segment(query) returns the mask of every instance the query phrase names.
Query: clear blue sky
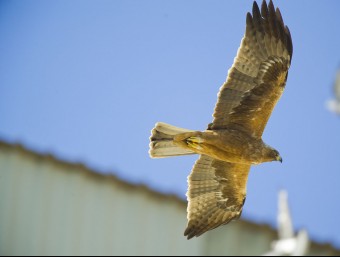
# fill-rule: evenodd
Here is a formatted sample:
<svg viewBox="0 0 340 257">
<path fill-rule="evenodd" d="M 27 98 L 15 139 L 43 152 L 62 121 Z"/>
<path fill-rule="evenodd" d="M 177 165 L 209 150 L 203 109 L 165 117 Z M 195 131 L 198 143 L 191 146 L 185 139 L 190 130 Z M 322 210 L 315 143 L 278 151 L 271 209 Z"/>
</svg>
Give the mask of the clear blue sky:
<svg viewBox="0 0 340 257">
<path fill-rule="evenodd" d="M 192 156 L 155 160 L 148 158 L 149 132 L 158 120 L 186 128 L 203 130 L 211 120 L 219 88 L 224 81 L 235 56 L 244 32 L 246 13 L 252 9 L 252 1 L 129 1 L 32 1 L 0 0 L 0 139 L 12 142 L 20 142 L 32 149 L 41 152 L 50 152 L 69 161 L 80 161 L 102 172 L 113 171 L 121 177 L 135 183 L 144 183 L 157 190 L 168 193 L 175 193 L 184 199 L 187 186 L 186 179 L 197 157 Z M 295 229 L 306 228 L 314 239 L 320 242 L 331 242 L 340 247 L 340 204 L 340 119 L 325 109 L 325 101 L 332 97 L 332 84 L 340 62 L 339 1 L 277 1 L 273 3 L 280 8 L 285 22 L 291 30 L 294 48 L 294 54 L 286 88 L 268 123 L 263 137 L 265 142 L 279 150 L 283 158 L 283 163 L 267 163 L 252 168 L 248 185 L 248 195 L 242 217 L 258 222 L 276 225 L 277 199 L 278 190 L 283 188 L 288 190 Z"/>
</svg>

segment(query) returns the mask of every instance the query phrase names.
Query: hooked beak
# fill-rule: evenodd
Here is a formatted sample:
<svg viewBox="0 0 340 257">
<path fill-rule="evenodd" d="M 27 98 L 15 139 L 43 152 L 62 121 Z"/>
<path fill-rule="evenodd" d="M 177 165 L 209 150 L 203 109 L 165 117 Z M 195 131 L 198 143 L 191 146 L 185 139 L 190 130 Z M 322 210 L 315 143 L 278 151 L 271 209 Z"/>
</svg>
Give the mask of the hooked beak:
<svg viewBox="0 0 340 257">
<path fill-rule="evenodd" d="M 282 157 L 280 156 L 278 156 L 276 160 L 281 162 L 282 164 Z"/>
</svg>

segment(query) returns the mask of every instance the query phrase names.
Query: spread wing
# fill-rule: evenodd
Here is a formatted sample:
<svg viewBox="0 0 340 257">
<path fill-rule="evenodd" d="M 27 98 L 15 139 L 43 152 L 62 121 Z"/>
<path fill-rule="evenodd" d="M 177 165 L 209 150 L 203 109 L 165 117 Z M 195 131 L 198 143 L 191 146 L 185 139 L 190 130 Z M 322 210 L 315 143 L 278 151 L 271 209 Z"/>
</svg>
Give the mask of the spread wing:
<svg viewBox="0 0 340 257">
<path fill-rule="evenodd" d="M 246 187 L 250 165 L 236 164 L 220 161 L 202 154 L 195 164 L 191 173 L 188 178 L 189 189 L 187 193 L 188 203 L 187 213 L 188 217 L 188 224 L 184 234 L 189 239 L 195 236 L 199 236 L 207 231 L 215 228 L 221 225 L 229 223 L 231 220 L 236 219 L 241 215 L 246 196 Z"/>
<path fill-rule="evenodd" d="M 275 9 L 271 0 L 268 5 L 264 0 L 260 11 L 258 5 L 254 1 L 253 10 L 253 15 L 247 13 L 246 26 L 246 30 L 236 57 L 232 66 L 228 72 L 228 76 L 226 81 L 222 86 L 218 95 L 218 99 L 213 116 L 214 118 L 213 122 L 210 126 L 211 129 L 221 129 L 225 127 L 235 127 L 251 134 L 256 137 L 261 137 L 266 124 L 272 112 L 284 89 L 292 56 L 293 50 L 291 36 L 288 27 L 284 25 L 279 9 Z"/>
</svg>

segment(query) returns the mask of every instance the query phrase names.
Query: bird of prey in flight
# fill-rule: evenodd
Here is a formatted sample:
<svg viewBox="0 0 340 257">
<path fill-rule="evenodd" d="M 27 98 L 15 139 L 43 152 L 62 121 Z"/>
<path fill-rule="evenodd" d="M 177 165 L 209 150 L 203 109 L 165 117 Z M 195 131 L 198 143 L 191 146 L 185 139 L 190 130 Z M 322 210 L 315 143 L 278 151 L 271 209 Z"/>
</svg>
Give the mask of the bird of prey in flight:
<svg viewBox="0 0 340 257">
<path fill-rule="evenodd" d="M 253 5 L 252 14 L 247 12 L 246 21 L 246 30 L 233 64 L 228 73 L 227 79 L 220 89 L 218 95 L 218 100 L 213 115 L 213 120 L 204 131 L 197 131 L 180 128 L 161 122 L 157 123 L 151 132 L 149 153 L 152 158 L 157 158 L 195 154 L 200 155 L 188 177 L 188 189 L 187 196 L 188 202 L 187 213 L 188 223 L 184 234 L 189 239 L 195 236 L 197 237 L 210 230 L 218 227 L 240 217 L 246 197 L 246 186 L 251 165 L 272 161 L 282 161 L 279 152 L 263 142 L 262 135 L 268 120 L 285 87 L 293 52 L 292 41 L 290 31 L 284 23 L 279 8 L 275 9 L 271 0 L 268 5 L 264 0 L 260 9 L 255 1 Z"/>
</svg>

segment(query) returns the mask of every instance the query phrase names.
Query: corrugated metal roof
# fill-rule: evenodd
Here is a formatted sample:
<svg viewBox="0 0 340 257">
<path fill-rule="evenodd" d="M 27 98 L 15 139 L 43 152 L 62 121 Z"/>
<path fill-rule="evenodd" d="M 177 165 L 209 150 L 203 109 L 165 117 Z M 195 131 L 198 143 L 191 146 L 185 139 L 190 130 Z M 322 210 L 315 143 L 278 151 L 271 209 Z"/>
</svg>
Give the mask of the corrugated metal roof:
<svg viewBox="0 0 340 257">
<path fill-rule="evenodd" d="M 111 182 L 117 185 L 117 183 L 121 186 L 131 191 L 142 191 L 152 198 L 157 198 L 158 200 L 171 201 L 179 205 L 185 210 L 187 202 L 175 195 L 159 193 L 142 184 L 133 184 L 123 180 L 111 174 L 103 174 L 91 169 L 82 163 L 74 163 L 60 159 L 49 153 L 42 154 L 28 149 L 22 145 L 17 143 L 14 144 L 0 141 L 0 149 L 6 151 L 16 152 L 29 158 L 41 162 L 47 162 L 57 166 L 60 166 L 62 170 L 71 170 L 79 172 L 84 176 L 88 177 L 94 180 L 100 181 Z M 266 224 L 258 224 L 242 219 L 238 221 L 240 226 L 247 230 L 253 231 L 260 230 L 271 237 L 276 237 L 276 230 Z M 329 244 L 319 244 L 312 241 L 311 248 L 311 252 L 314 254 L 325 254 L 326 252 L 331 255 L 339 255 L 340 251 L 336 249 Z M 213 237 L 222 233 L 226 233 L 226 231 L 218 230 L 211 232 L 211 236 L 207 237 L 208 242 L 205 248 L 206 254 L 215 253 L 214 242 L 216 242 Z"/>
</svg>

